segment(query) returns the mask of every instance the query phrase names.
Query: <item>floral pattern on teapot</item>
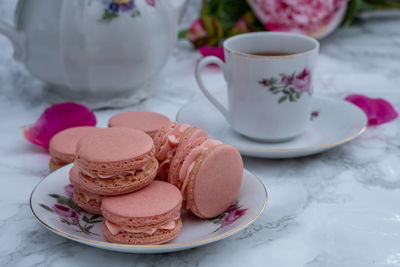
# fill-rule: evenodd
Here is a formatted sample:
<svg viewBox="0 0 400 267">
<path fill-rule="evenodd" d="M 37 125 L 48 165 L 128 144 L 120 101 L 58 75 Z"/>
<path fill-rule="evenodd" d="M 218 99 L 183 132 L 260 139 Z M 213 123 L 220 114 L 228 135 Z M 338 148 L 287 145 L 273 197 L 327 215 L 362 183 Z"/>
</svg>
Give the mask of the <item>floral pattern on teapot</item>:
<svg viewBox="0 0 400 267">
<path fill-rule="evenodd" d="M 135 0 L 99 0 L 102 1 L 105 7 L 103 15 L 101 19 L 101 21 L 106 22 L 110 22 L 110 21 L 119 17 L 120 13 L 126 13 L 132 17 L 133 18 L 140 16 L 141 14 L 140 10 L 136 7 Z M 156 0 L 145 0 L 147 4 L 153 7 L 156 5 Z"/>
</svg>

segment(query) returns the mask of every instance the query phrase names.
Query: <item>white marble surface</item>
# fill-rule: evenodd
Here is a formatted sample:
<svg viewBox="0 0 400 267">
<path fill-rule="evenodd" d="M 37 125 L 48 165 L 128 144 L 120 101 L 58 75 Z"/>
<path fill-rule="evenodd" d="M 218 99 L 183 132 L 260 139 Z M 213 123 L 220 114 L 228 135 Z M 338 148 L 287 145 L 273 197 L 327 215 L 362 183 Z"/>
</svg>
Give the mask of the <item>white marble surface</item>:
<svg viewBox="0 0 400 267">
<path fill-rule="evenodd" d="M 347 145 L 319 155 L 295 160 L 267 160 L 244 158 L 245 167 L 260 177 L 268 189 L 270 200 L 265 211 L 259 219 L 246 230 L 222 241 L 189 251 L 160 255 L 133 255 L 109 252 L 81 245 L 50 233 L 35 220 L 30 211 L 28 201 L 30 193 L 35 185 L 49 173 L 48 166 L 49 155 L 41 149 L 29 144 L 23 139 L 21 127 L 34 121 L 47 105 L 41 99 L 41 84 L 28 74 L 22 66 L 11 59 L 12 50 L 7 40 L 1 37 L 0 42 L 0 260 L 0 266 L 286 266 L 400 266 L 400 120 L 378 127 L 369 128 L 361 137 Z M 378 19 L 369 22 L 363 21 L 347 29 L 341 29 L 322 42 L 321 55 L 318 62 L 317 93 L 334 97 L 342 97 L 350 93 L 360 93 L 387 98 L 400 110 L 400 19 Z M 166 113 L 172 119 L 180 107 L 194 97 L 200 95 L 194 80 L 193 71 L 198 55 L 190 50 L 187 44 L 180 42 L 167 66 L 154 82 L 155 96 L 134 108 Z M 2 0 L 0 4 L 0 17 L 11 21 L 15 0 Z M 206 79 L 218 90 L 224 86 L 219 73 L 208 71 Z M 99 119 L 99 126 L 105 126 L 109 116 L 121 110 L 104 110 L 96 113 Z"/>
</svg>

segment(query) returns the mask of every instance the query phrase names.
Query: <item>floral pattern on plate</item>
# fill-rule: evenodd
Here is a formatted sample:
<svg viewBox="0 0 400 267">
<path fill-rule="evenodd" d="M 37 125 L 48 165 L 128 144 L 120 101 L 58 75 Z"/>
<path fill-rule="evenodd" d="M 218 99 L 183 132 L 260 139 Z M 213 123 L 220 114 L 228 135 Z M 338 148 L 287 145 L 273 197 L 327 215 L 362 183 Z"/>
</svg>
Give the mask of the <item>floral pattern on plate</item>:
<svg viewBox="0 0 400 267">
<path fill-rule="evenodd" d="M 278 101 L 279 104 L 283 103 L 287 101 L 294 102 L 298 101 L 304 93 L 308 93 L 310 96 L 313 94 L 312 79 L 311 72 L 308 68 L 304 68 L 300 73 L 296 74 L 295 72 L 290 75 L 281 73 L 279 78 L 274 77 L 267 79 L 263 79 L 258 83 L 268 89 L 272 94 L 281 96 Z"/>
<path fill-rule="evenodd" d="M 242 209 L 238 201 L 236 201 L 224 212 L 220 215 L 214 218 L 213 218 L 209 220 L 215 224 L 221 225 L 214 231 L 215 233 L 224 227 L 229 225 L 235 222 L 243 216 L 245 215 L 248 209 Z"/>
<path fill-rule="evenodd" d="M 73 193 L 73 186 L 71 184 L 64 186 L 64 191 L 65 195 L 55 194 L 47 194 L 56 200 L 56 203 L 51 206 L 41 203 L 40 206 L 44 209 L 50 212 L 56 213 L 59 217 L 60 221 L 64 224 L 74 227 L 75 231 L 89 235 L 99 235 L 91 231 L 94 226 L 94 224 L 98 223 L 103 222 L 103 217 L 99 215 L 85 215 L 82 209 L 77 206 L 72 199 Z"/>
</svg>

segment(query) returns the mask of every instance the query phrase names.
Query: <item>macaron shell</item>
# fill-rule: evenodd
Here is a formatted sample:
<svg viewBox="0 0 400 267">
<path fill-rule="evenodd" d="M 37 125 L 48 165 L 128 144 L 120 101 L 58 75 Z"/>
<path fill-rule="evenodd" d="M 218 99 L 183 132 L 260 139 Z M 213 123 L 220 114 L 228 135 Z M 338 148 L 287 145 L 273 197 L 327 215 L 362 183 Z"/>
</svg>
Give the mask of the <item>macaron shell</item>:
<svg viewBox="0 0 400 267">
<path fill-rule="evenodd" d="M 63 163 L 63 164 L 55 162 L 53 159 L 50 159 L 49 163 L 49 167 L 51 171 L 54 171 L 63 167 L 69 164 L 70 163 Z"/>
<path fill-rule="evenodd" d="M 99 128 L 86 126 L 79 127 L 69 128 L 58 133 L 50 140 L 49 149 L 51 156 L 57 158 L 59 162 L 60 160 L 67 164 L 73 162 L 75 158 L 76 146 L 80 139 L 88 134 L 92 133 L 100 129 Z"/>
<path fill-rule="evenodd" d="M 189 145 L 193 143 L 198 141 L 199 138 L 205 138 L 207 137 L 207 133 L 202 129 L 198 127 L 193 127 L 186 129 L 184 133 L 182 135 L 179 140 L 179 144 L 177 148 L 174 156 L 169 167 L 168 178 L 168 182 L 169 182 L 175 185 L 177 184 L 177 179 L 178 179 L 177 175 L 179 172 L 180 167 L 179 162 L 181 162 L 183 157 L 184 157 L 182 150 L 183 150 Z"/>
<path fill-rule="evenodd" d="M 102 129 L 91 134 L 84 136 L 78 143 L 76 149 L 76 153 L 78 161 L 83 161 L 103 163 L 108 163 L 121 162 L 138 158 L 140 158 L 144 155 L 149 153 L 153 150 L 154 146 L 153 140 L 145 132 L 130 128 L 120 128 L 116 127 L 114 128 Z"/>
<path fill-rule="evenodd" d="M 71 183 L 74 187 L 73 197 L 73 201 L 81 208 L 84 210 L 93 214 L 97 214 L 101 215 L 101 208 L 100 210 L 102 196 L 96 194 L 90 193 L 81 189 L 79 186 L 79 169 L 75 166 L 73 166 L 70 170 L 69 175 L 69 179 Z M 94 195 L 94 197 L 89 199 L 84 195 Z"/>
<path fill-rule="evenodd" d="M 193 149 L 197 146 L 201 145 L 203 142 L 207 140 L 207 137 L 200 137 L 198 138 L 189 142 L 187 141 L 179 145 L 176 153 L 175 156 L 170 165 L 169 173 L 168 178 L 168 182 L 175 185 L 179 188 L 180 188 L 181 183 L 179 180 L 179 173 L 183 163 L 186 158 L 192 150 Z"/>
<path fill-rule="evenodd" d="M 150 135 L 150 134 L 154 135 L 157 131 L 169 123 L 171 122 L 167 117 L 161 114 L 147 111 L 130 111 L 118 114 L 117 114 L 110 118 L 108 124 L 109 127 L 127 127 L 136 129 L 141 130 L 145 132 Z"/>
<path fill-rule="evenodd" d="M 155 153 L 153 140 L 145 133 L 139 130 L 127 128 L 119 128 L 115 128 L 101 129 L 101 130 L 86 136 L 79 141 L 77 145 L 77 157 L 75 163 L 79 168 L 87 173 L 97 174 L 105 176 L 115 175 L 121 173 L 125 173 L 129 171 L 141 169 L 154 159 L 154 153 Z"/>
<path fill-rule="evenodd" d="M 126 194 L 140 189 L 150 184 L 154 179 L 157 173 L 158 167 L 158 161 L 154 158 L 153 158 L 144 170 L 140 171 L 135 174 L 129 175 L 119 178 L 109 178 L 105 179 L 101 178 L 92 178 L 88 176 L 81 172 L 79 174 L 79 179 L 77 183 L 79 187 L 87 191 L 100 195 L 117 195 Z"/>
<path fill-rule="evenodd" d="M 144 233 L 134 233 L 122 232 L 116 235 L 112 235 L 107 228 L 103 222 L 102 228 L 104 235 L 107 241 L 114 243 L 130 244 L 141 245 L 155 245 L 165 243 L 177 237 L 182 227 L 182 222 L 179 218 L 176 222 L 176 227 L 172 230 L 157 230 L 153 235 L 149 235 Z"/>
<path fill-rule="evenodd" d="M 73 200 L 77 206 L 90 213 L 95 214 L 102 215 L 101 210 L 101 201 L 99 201 L 95 199 L 91 199 L 87 200 L 81 191 L 78 190 L 80 189 L 74 188 L 73 199 Z"/>
<path fill-rule="evenodd" d="M 201 218 L 212 218 L 218 216 L 228 208 L 237 197 L 241 184 L 243 176 L 243 162 L 240 154 L 233 146 L 222 144 L 213 148 L 206 150 L 201 157 L 197 160 L 193 169 L 190 174 L 186 194 L 187 204 L 190 210 L 196 215 Z"/>
<path fill-rule="evenodd" d="M 133 193 L 124 195 L 104 198 L 102 204 L 102 211 L 106 219 L 119 225 L 145 226 L 162 224 L 179 216 L 179 212 L 182 202 L 182 196 L 179 190 L 174 186 L 168 183 L 160 181 L 153 181 L 150 185 Z"/>
</svg>

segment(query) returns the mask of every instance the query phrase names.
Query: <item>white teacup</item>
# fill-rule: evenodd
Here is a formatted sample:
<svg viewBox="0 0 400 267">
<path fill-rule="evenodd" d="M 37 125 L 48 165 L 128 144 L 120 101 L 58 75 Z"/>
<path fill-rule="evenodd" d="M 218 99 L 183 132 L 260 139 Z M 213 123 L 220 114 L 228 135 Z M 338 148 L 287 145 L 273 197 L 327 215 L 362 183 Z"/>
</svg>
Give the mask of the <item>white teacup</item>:
<svg viewBox="0 0 400 267">
<path fill-rule="evenodd" d="M 234 130 L 243 135 L 257 140 L 277 142 L 288 140 L 302 133 L 310 120 L 311 98 L 313 91 L 314 68 L 319 50 L 319 43 L 315 39 L 297 34 L 264 32 L 237 35 L 230 38 L 224 42 L 225 63 L 217 57 L 210 56 L 203 59 L 198 63 L 196 70 L 196 78 L 200 88 L 212 104 L 223 114 Z M 216 64 L 221 67 L 228 86 L 228 109 L 215 99 L 206 88 L 201 78 L 201 71 L 207 64 Z M 271 55 L 259 55 L 267 53 Z"/>
</svg>

